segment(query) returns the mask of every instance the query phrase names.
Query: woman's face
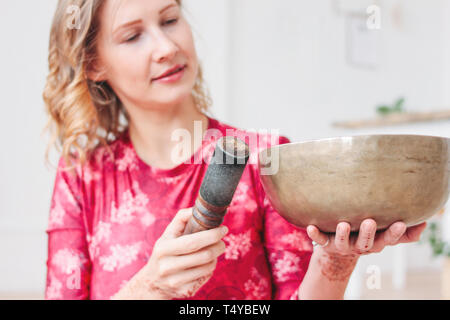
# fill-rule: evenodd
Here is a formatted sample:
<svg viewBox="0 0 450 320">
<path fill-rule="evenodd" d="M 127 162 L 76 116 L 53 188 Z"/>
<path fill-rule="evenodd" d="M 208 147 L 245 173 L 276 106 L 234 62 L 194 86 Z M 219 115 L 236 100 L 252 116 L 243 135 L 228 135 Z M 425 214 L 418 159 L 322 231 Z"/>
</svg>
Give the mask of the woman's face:
<svg viewBox="0 0 450 320">
<path fill-rule="evenodd" d="M 107 81 L 126 107 L 131 106 L 142 108 L 164 108 L 181 102 L 191 94 L 198 73 L 198 64 L 196 52 L 190 26 L 182 14 L 181 9 L 175 0 L 106 0 L 100 13 L 100 27 L 99 40 L 97 46 L 98 59 L 95 81 Z M 178 81 L 169 83 L 155 79 L 177 65 L 186 66 L 183 75 Z"/>
</svg>

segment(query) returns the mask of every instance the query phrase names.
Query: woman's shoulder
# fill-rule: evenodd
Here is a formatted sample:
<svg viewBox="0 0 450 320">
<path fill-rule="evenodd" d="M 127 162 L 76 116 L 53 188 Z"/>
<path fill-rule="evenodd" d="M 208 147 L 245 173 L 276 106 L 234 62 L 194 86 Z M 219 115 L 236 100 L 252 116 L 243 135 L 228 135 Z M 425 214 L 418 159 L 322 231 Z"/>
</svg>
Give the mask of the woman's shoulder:
<svg viewBox="0 0 450 320">
<path fill-rule="evenodd" d="M 105 144 L 99 144 L 89 151 L 85 152 L 85 159 L 82 160 L 79 152 L 75 151 L 71 152 L 68 156 L 61 155 L 58 162 L 58 171 L 65 172 L 72 176 L 76 176 L 82 179 L 87 179 L 96 178 L 92 175 L 95 175 L 111 167 L 116 165 L 117 159 L 120 159 L 126 151 L 128 144 L 128 136 L 127 132 L 123 132 L 115 139 Z"/>
</svg>

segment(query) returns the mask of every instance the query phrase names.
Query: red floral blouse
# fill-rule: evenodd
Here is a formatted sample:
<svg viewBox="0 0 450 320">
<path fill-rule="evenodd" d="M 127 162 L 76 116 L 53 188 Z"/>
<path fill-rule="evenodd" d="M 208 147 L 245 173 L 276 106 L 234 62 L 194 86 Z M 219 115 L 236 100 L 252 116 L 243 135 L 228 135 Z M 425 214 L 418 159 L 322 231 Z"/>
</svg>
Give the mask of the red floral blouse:
<svg viewBox="0 0 450 320">
<path fill-rule="evenodd" d="M 85 166 L 76 165 L 75 171 L 63 171 L 67 163 L 60 157 L 51 202 L 47 231 L 48 243 L 47 278 L 45 292 L 46 299 L 110 299 L 136 273 L 145 265 L 151 255 L 155 243 L 179 209 L 193 207 L 202 181 L 219 135 L 232 135 L 256 138 L 257 145 L 250 144 L 251 155 L 235 193 L 223 223 L 229 228 L 229 233 L 223 239 L 226 245 L 226 252 L 220 256 L 213 276 L 191 299 L 297 299 L 297 290 L 307 270 L 312 252 L 312 244 L 304 229 L 297 228 L 286 221 L 271 207 L 260 181 L 257 160 L 257 152 L 273 144 L 274 135 L 240 130 L 209 117 L 208 131 L 217 133 L 206 138 L 191 159 L 171 169 L 162 169 L 151 167 L 139 158 L 126 131 L 111 144 L 112 155 L 103 147 L 98 147 L 89 161 Z M 275 142 L 280 144 L 290 142 L 286 137 L 276 136 Z"/>
</svg>

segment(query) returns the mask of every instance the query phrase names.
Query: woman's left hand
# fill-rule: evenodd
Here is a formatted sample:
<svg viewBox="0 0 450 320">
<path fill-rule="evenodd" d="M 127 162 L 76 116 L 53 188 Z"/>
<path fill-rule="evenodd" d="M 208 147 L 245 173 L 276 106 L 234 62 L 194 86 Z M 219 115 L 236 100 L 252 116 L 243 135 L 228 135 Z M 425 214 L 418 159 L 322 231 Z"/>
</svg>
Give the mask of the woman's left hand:
<svg viewBox="0 0 450 320">
<path fill-rule="evenodd" d="M 382 251 L 387 245 L 395 245 L 401 243 L 408 243 L 418 241 L 426 226 L 426 222 L 407 228 L 405 223 L 401 222 L 395 222 L 389 228 L 384 231 L 376 233 L 377 225 L 373 219 L 366 219 L 361 223 L 358 234 L 350 234 L 350 224 L 346 222 L 340 222 L 337 226 L 335 234 L 330 235 L 323 233 L 314 225 L 308 225 L 307 230 L 308 236 L 319 245 L 325 252 L 333 255 L 352 256 L 358 256 L 371 253 L 376 253 Z"/>
</svg>

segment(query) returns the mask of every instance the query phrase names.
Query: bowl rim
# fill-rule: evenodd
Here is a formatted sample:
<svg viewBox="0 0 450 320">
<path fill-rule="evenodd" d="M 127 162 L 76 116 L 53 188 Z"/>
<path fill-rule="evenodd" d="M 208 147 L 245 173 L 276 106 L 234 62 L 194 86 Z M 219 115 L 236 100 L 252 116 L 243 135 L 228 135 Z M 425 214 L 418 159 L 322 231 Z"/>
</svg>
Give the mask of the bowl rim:
<svg viewBox="0 0 450 320">
<path fill-rule="evenodd" d="M 321 142 L 346 139 L 351 140 L 358 138 L 358 139 L 372 137 L 405 137 L 426 138 L 430 138 L 431 141 L 437 139 L 442 140 L 446 140 L 450 145 L 450 137 L 437 136 L 431 135 L 405 134 L 360 134 L 362 135 L 343 136 L 339 136 L 327 138 L 312 139 L 303 141 L 291 142 L 283 144 L 278 144 L 267 148 L 264 150 L 277 147 L 280 148 L 294 145 L 298 145 L 310 143 L 315 142 Z M 263 150 L 258 153 L 265 152 Z"/>
</svg>

